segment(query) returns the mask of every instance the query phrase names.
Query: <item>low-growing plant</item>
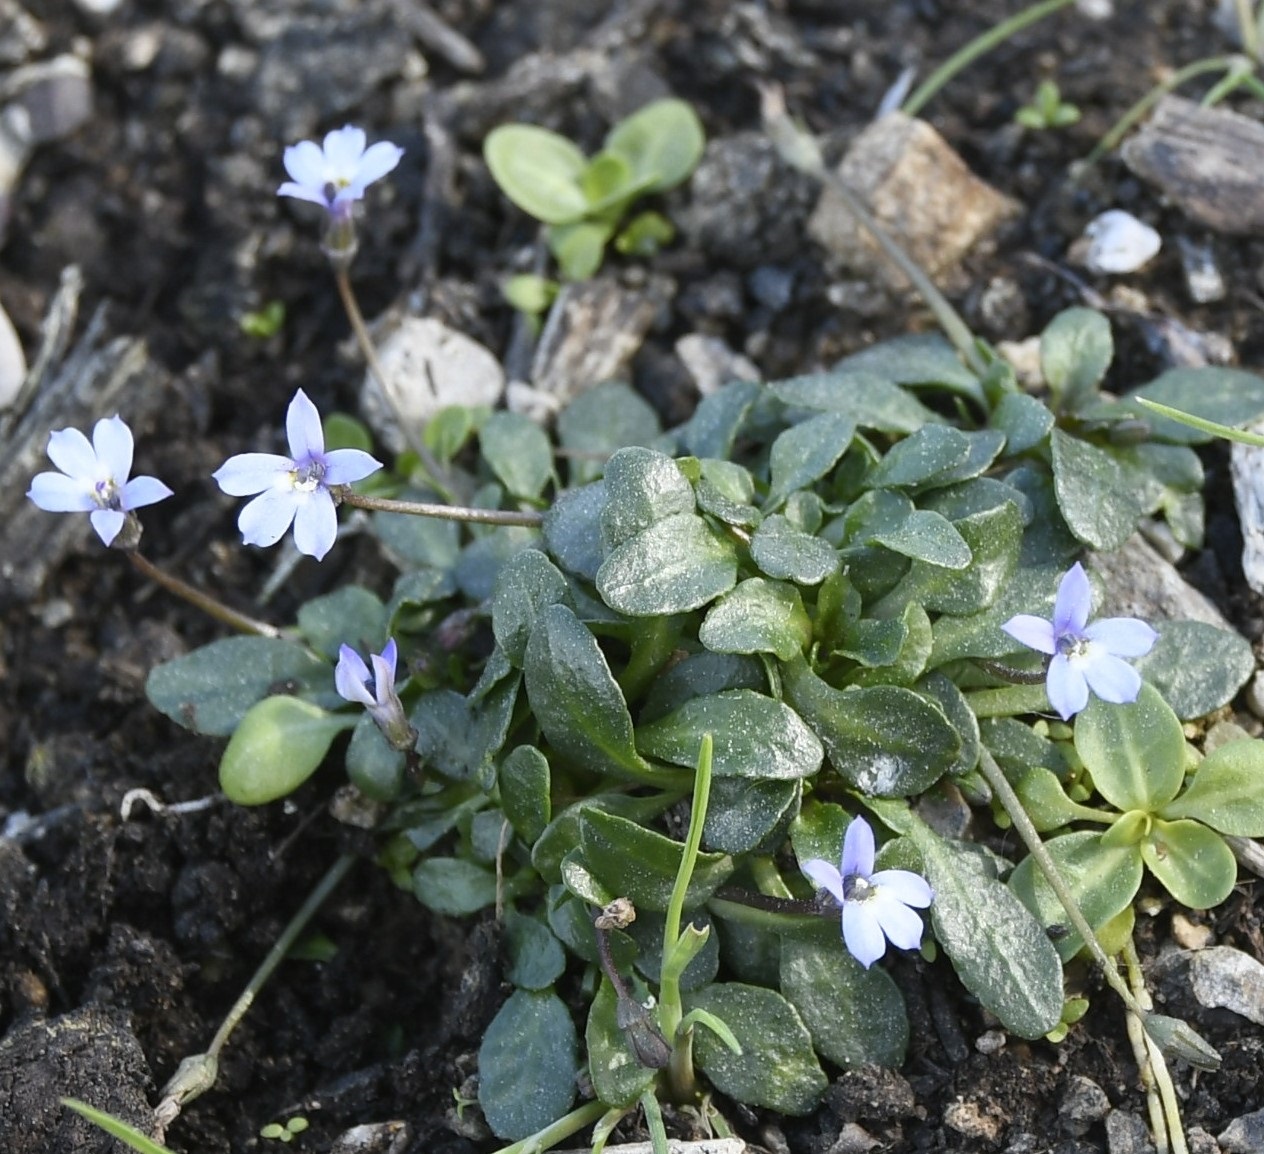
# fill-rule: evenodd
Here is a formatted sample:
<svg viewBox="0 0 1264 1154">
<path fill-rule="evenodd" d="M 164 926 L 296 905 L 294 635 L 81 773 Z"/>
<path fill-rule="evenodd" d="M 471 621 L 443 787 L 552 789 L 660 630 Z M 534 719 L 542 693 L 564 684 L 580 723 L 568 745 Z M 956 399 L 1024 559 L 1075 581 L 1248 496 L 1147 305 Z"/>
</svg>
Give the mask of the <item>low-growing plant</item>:
<svg viewBox="0 0 1264 1154">
<path fill-rule="evenodd" d="M 602 263 L 606 246 L 613 240 L 620 253 L 647 256 L 672 239 L 675 231 L 665 217 L 653 210 L 640 213 L 625 224 L 624 219 L 635 200 L 674 188 L 689 177 L 701 157 L 705 141 L 702 125 L 693 109 L 681 100 L 665 99 L 653 102 L 614 126 L 597 155 L 589 159 L 571 140 L 542 127 L 523 124 L 503 125 L 493 130 L 484 141 L 484 157 L 501 191 L 517 206 L 546 225 L 546 240 L 565 278 L 581 281 L 593 275 Z"/>
<path fill-rule="evenodd" d="M 1063 101 L 1057 82 L 1046 78 L 1038 84 L 1030 104 L 1020 107 L 1015 113 L 1014 119 L 1019 125 L 1034 130 L 1048 130 L 1070 126 L 1078 122 L 1082 114 L 1077 106 Z"/>
</svg>

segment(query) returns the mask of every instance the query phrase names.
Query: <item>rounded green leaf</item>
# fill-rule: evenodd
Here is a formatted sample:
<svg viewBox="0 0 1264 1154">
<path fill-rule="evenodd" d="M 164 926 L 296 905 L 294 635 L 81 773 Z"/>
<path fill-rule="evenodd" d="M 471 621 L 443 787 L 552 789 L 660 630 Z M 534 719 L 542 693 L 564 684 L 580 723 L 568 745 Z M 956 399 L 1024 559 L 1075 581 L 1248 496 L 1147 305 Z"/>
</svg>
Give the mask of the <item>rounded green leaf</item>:
<svg viewBox="0 0 1264 1154">
<path fill-rule="evenodd" d="M 1097 791 L 1120 812 L 1135 810 L 1154 812 L 1174 798 L 1184 780 L 1185 744 L 1180 721 L 1155 688 L 1144 684 L 1136 703 L 1120 705 L 1093 698 L 1076 720 L 1074 739 L 1076 751 L 1091 775 Z"/>
<path fill-rule="evenodd" d="M 780 843 L 788 826 L 798 814 L 802 796 L 802 784 L 797 780 L 790 781 L 742 778 L 721 778 L 713 781 L 703 832 L 703 844 L 710 850 L 734 854 L 772 850 Z"/>
<path fill-rule="evenodd" d="M 733 689 L 710 696 L 694 697 L 667 717 L 636 729 L 637 747 L 645 754 L 677 765 L 692 766 L 697 762 L 700 743 L 704 735 L 711 734 L 714 743 L 712 769 L 714 776 L 790 780 L 810 776 L 818 771 L 824 758 L 821 743 L 796 712 L 783 702 L 747 689 Z"/>
<path fill-rule="evenodd" d="M 736 584 L 737 564 L 735 546 L 694 513 L 682 513 L 658 521 L 617 548 L 606 559 L 597 573 L 596 586 L 605 603 L 618 612 L 635 617 L 669 615 L 699 608 L 732 588 Z"/>
<path fill-rule="evenodd" d="M 405 754 L 391 746 L 369 714 L 365 711 L 356 724 L 346 755 L 346 766 L 349 779 L 364 796 L 376 801 L 389 802 L 397 798 L 403 786 L 405 766 Z"/>
<path fill-rule="evenodd" d="M 493 130 L 484 141 L 484 156 L 493 177 L 507 197 L 525 212 L 548 224 L 560 224 L 580 219 L 588 210 L 588 202 L 580 186 L 580 179 L 588 163 L 582 152 L 567 139 L 551 131 L 533 125 L 504 125 Z"/>
<path fill-rule="evenodd" d="M 505 814 L 517 833 L 527 845 L 533 845 L 551 820 L 550 771 L 547 759 L 534 746 L 520 745 L 511 751 L 501 764 L 498 774 L 501 801 Z"/>
<path fill-rule="evenodd" d="M 1098 387 L 1111 363 L 1114 351 L 1110 323 L 1102 313 L 1086 308 L 1071 308 L 1058 313 L 1039 337 L 1042 372 L 1059 409 L 1072 411 L 1094 398 Z"/>
<path fill-rule="evenodd" d="M 963 464 L 970 455 L 970 442 L 964 433 L 950 426 L 927 424 L 896 444 L 888 451 L 869 478 L 872 488 L 916 487 L 924 485 L 939 475 Z"/>
<path fill-rule="evenodd" d="M 651 1086 L 658 1071 L 641 1065 L 617 1019 L 618 998 L 608 978 L 603 978 L 589 1010 L 585 1036 L 589 1072 L 597 1099 L 607 1106 L 630 1106 Z"/>
<path fill-rule="evenodd" d="M 478 1099 L 490 1129 L 500 1138 L 509 1142 L 522 1140 L 560 1118 L 571 1108 L 576 1089 L 575 1078 L 579 1067 L 577 1034 L 566 1006 L 553 992 L 517 990 L 510 996 L 486 1030 L 478 1055 L 479 1082 Z"/>
<path fill-rule="evenodd" d="M 686 1011 L 702 1009 L 716 1016 L 727 1025 L 742 1047 L 742 1054 L 735 1054 L 707 1028 L 695 1028 L 694 1047 L 696 1062 L 719 1091 L 749 1106 L 762 1107 L 795 1117 L 808 1114 L 816 1107 L 829 1084 L 814 1053 L 811 1036 L 795 1008 L 774 990 L 737 983 L 715 983 L 685 998 Z"/>
<path fill-rule="evenodd" d="M 903 999 L 891 976 L 881 967 L 863 968 L 844 948 L 836 925 L 825 934 L 815 933 L 810 940 L 782 939 L 780 989 L 802 1017 L 818 1054 L 841 1067 L 850 1068 L 871 1063 L 898 1069 L 903 1063 L 910 1032 Z"/>
<path fill-rule="evenodd" d="M 575 454 L 567 463 L 571 486 L 584 484 L 601 476 L 607 457 L 622 447 L 650 445 L 661 433 L 660 421 L 655 411 L 642 396 L 624 382 L 608 380 L 580 393 L 557 417 L 557 432 L 561 445 Z"/>
<path fill-rule="evenodd" d="M 557 260 L 564 278 L 573 281 L 583 281 L 594 275 L 602 263 L 605 247 L 613 234 L 613 225 L 603 221 L 580 220 L 572 223 L 552 225 L 547 230 L 546 237 L 550 250 Z"/>
<path fill-rule="evenodd" d="M 1232 852 L 1220 836 L 1200 823 L 1192 820 L 1165 821 L 1154 819 L 1149 835 L 1140 845 L 1141 855 L 1146 865 L 1178 902 L 1192 909 L 1207 909 L 1218 905 L 1228 897 L 1237 879 L 1237 864 Z"/>
<path fill-rule="evenodd" d="M 591 581 L 595 577 L 605 556 L 601 520 L 607 501 L 605 481 L 597 482 L 561 492 L 545 514 L 542 531 L 548 550 L 562 568 Z"/>
<path fill-rule="evenodd" d="M 1264 837 L 1264 740 L 1250 739 L 1234 741 L 1218 747 L 1199 763 L 1187 788 L 1174 800 L 1158 812 L 1163 819 L 1192 818 L 1224 834 L 1247 837 Z"/>
<path fill-rule="evenodd" d="M 805 649 L 812 639 L 812 626 L 797 589 L 792 586 L 759 578 L 750 578 L 742 582 L 710 608 L 699 630 L 699 640 L 712 652 L 746 654 L 770 652 L 787 661 Z"/>
<path fill-rule="evenodd" d="M 1169 370 L 1150 383 L 1128 394 L 1128 398 L 1142 397 L 1222 425 L 1237 426 L 1253 423 L 1264 415 L 1264 380 L 1257 374 L 1240 369 L 1207 366 L 1196 368 L 1181 368 Z M 1146 411 L 1144 415 L 1159 439 L 1187 444 L 1203 444 L 1213 439 L 1210 434 Z"/>
<path fill-rule="evenodd" d="M 266 698 L 250 708 L 242 719 L 224 751 L 219 768 L 220 787 L 230 800 L 241 805 L 260 805 L 291 794 L 319 767 L 335 737 L 355 724 L 355 717 L 330 714 L 316 706 L 293 697 L 280 695 Z"/>
<path fill-rule="evenodd" d="M 705 134 L 700 120 L 690 105 L 678 99 L 667 98 L 652 102 L 614 126 L 605 141 L 605 150 L 624 158 L 631 170 L 636 183 L 647 191 L 660 192 L 676 186 L 686 179 L 700 160 L 705 144 Z"/>
<path fill-rule="evenodd" d="M 751 560 L 770 578 L 789 580 L 804 586 L 817 585 L 839 568 L 839 554 L 827 540 L 806 533 L 795 527 L 783 514 L 775 514 L 764 519 L 753 536 L 750 546 Z"/>
<path fill-rule="evenodd" d="M 566 961 L 564 949 L 550 929 L 537 917 L 530 917 L 511 910 L 505 916 L 505 942 L 508 959 L 506 978 L 519 989 L 542 990 L 550 986 L 565 971 Z"/>
<path fill-rule="evenodd" d="M 1159 638 L 1151 652 L 1136 662 L 1136 668 L 1161 694 L 1180 718 L 1189 720 L 1203 716 L 1229 703 L 1254 672 L 1255 660 L 1251 645 L 1239 635 L 1203 621 L 1163 622 L 1159 627 Z"/>
<path fill-rule="evenodd" d="M 601 514 L 601 532 L 606 548 L 611 550 L 633 538 L 657 522 L 675 515 L 695 512 L 695 501 L 693 488 L 675 460 L 658 451 L 631 445 L 615 452 L 606 463 L 604 481 L 607 502 Z"/>
<path fill-rule="evenodd" d="M 827 474 L 847 449 L 856 433 L 856 423 L 851 417 L 837 413 L 823 413 L 793 426 L 780 433 L 771 446 L 769 462 L 771 479 L 769 492 L 765 501 L 765 508 L 776 507 L 794 491 L 803 488 Z"/>
<path fill-rule="evenodd" d="M 550 605 L 568 601 L 569 593 L 565 577 L 540 550 L 527 549 L 504 563 L 499 572 L 491 600 L 492 630 L 497 642 L 512 664 L 521 668 L 532 629 L 540 610 Z"/>
<path fill-rule="evenodd" d="M 1069 528 L 1079 540 L 1099 550 L 1110 551 L 1120 548 L 1135 531 L 1143 512 L 1135 487 L 1118 461 L 1108 452 L 1055 428 L 1052 433 L 1052 458 L 1056 498 L 1060 510 Z"/>
<path fill-rule="evenodd" d="M 956 527 L 940 514 L 933 511 L 914 509 L 894 528 L 871 534 L 869 540 L 902 555 L 945 569 L 962 570 L 968 567 L 972 559 L 971 549 Z"/>
<path fill-rule="evenodd" d="M 770 383 L 767 390 L 790 406 L 845 414 L 853 418 L 859 426 L 887 433 L 908 434 L 914 433 L 928 423 L 943 424 L 943 418 L 919 402 L 914 396 L 885 377 L 865 369 L 840 368 L 833 371 L 807 375 Z"/>
<path fill-rule="evenodd" d="M 376 594 L 359 586 L 347 585 L 330 594 L 310 600 L 300 607 L 297 617 L 299 630 L 312 646 L 332 659 L 337 659 L 341 644 L 347 644 L 364 655 L 366 650 L 378 654 L 385 639 L 386 625 L 386 608 Z"/>
<path fill-rule="evenodd" d="M 495 903 L 497 895 L 497 878 L 492 870 L 463 859 L 431 857 L 422 859 L 414 869 L 412 879 L 414 896 L 431 911 L 448 916 L 464 916 L 474 913 Z"/>
<path fill-rule="evenodd" d="M 538 424 L 521 414 L 505 411 L 492 413 L 479 432 L 482 456 L 511 496 L 531 500 L 538 498 L 553 475 L 552 448 L 547 436 Z"/>
</svg>

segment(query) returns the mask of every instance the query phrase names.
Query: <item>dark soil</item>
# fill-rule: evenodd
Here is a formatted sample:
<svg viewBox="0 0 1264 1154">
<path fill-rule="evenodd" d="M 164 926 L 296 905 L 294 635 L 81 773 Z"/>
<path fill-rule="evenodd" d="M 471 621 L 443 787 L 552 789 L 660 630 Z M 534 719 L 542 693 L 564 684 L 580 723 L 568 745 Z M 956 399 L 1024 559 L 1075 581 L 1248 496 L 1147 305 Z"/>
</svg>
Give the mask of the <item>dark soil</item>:
<svg viewBox="0 0 1264 1154">
<path fill-rule="evenodd" d="M 80 325 L 104 304 L 105 336 L 143 337 L 156 391 L 134 415 L 139 470 L 163 476 L 178 496 L 146 520 L 148 553 L 248 610 L 288 623 L 301 601 L 350 577 L 380 584 L 370 546 L 350 543 L 318 566 L 306 560 L 265 607 L 255 603 L 276 556 L 239 547 L 233 514 L 207 478 L 228 453 L 258 447 L 299 385 L 323 408 L 353 409 L 361 373 L 310 216 L 274 198 L 283 145 L 352 121 L 407 148 L 404 164 L 374 195 L 353 275 L 369 317 L 395 303 L 447 319 L 505 356 L 515 323 L 496 282 L 534 259 L 535 227 L 499 196 L 480 160 L 481 134 L 503 118 L 542 120 L 593 148 L 609 122 L 665 88 L 695 104 L 712 139 L 758 128 L 757 79 L 783 82 L 792 108 L 837 149 L 864 126 L 902 68 L 928 69 L 1016 7 L 1000 0 L 777 0 L 766 4 L 700 0 L 438 0 L 433 9 L 483 53 L 487 71 L 472 77 L 410 34 L 410 0 L 125 0 L 111 16 L 92 17 L 67 0 L 24 0 L 46 37 L 29 61 L 75 51 L 91 58 L 92 118 L 81 129 L 38 148 L 16 187 L 0 267 L 0 298 L 30 351 L 66 266 L 83 270 Z M 84 1096 L 138 1123 L 181 1058 L 204 1048 L 241 987 L 317 879 L 343 850 L 363 859 L 317 920 L 324 960 L 286 962 L 228 1043 L 216 1088 L 191 1105 L 167 1135 L 173 1150 L 214 1154 L 265 1147 L 259 1128 L 300 1114 L 312 1123 L 293 1148 L 322 1152 L 354 1124 L 405 1122 L 358 1149 L 473 1154 L 497 1145 L 455 1109 L 454 1090 L 468 1095 L 481 1031 L 501 1000 L 494 926 L 436 920 L 372 864 L 373 842 L 326 816 L 334 776 L 319 776 L 288 803 L 247 811 L 221 801 L 189 814 L 119 814 L 124 792 L 144 787 L 169 804 L 213 794 L 219 744 L 182 732 L 147 705 L 143 678 L 155 663 L 217 636 L 220 628 L 152 589 L 84 529 L 32 597 L 7 589 L 0 619 L 0 819 L 12 819 L 0 853 L 0 1149 L 13 1154 L 106 1151 L 112 1143 L 61 1111 L 58 1094 Z M 1261 241 L 1207 237 L 1110 158 L 1078 187 L 1066 175 L 1122 111 L 1169 69 L 1228 49 L 1206 2 L 1125 0 L 1103 24 L 1064 12 L 972 66 L 928 107 L 929 118 L 978 174 L 1023 204 L 1023 216 L 965 263 L 957 296 L 970 322 L 989 339 L 1021 339 L 1080 296 L 1050 268 L 1097 210 L 1123 206 L 1175 237 L 1210 243 L 1229 287 L 1223 303 L 1192 304 L 1174 243 L 1131 283 L 1146 300 L 1115 316 L 1119 383 L 1146 380 L 1168 363 L 1149 313 L 1229 338 L 1248 367 L 1262 354 Z M 805 1121 L 735 1113 L 748 1141 L 779 1154 L 853 1150 L 856 1122 L 887 1150 L 1105 1150 L 1102 1114 L 1076 1122 L 1077 1079 L 1092 1079 L 1122 1116 L 1146 1116 L 1117 1003 L 1084 974 L 1094 1007 L 1063 1044 L 985 1043 L 992 1023 L 962 996 L 945 963 L 895 962 L 916 1038 L 903 1076 L 867 1070 L 840 1076 L 825 1107 Z M 746 251 L 710 252 L 691 234 L 649 264 L 677 287 L 632 369 L 637 383 L 668 420 L 686 415 L 696 398 L 672 343 L 690 330 L 722 336 L 771 377 L 807 371 L 878 338 L 930 325 L 919 306 L 865 289 L 841 309 L 826 294 L 837 277 L 801 231 L 761 254 L 759 225 Z M 1214 1134 L 1264 1101 L 1259 1034 L 1216 1018 L 1198 1023 L 1226 1059 L 1219 1076 L 1177 1071 L 1188 1123 Z M 1242 587 L 1229 504 L 1210 516 L 1212 549 L 1190 571 L 1250 637 L 1259 636 L 1257 608 Z M 1019 132 L 1011 118 L 1043 75 L 1053 75 L 1084 119 L 1058 133 Z M 601 66 L 570 84 L 552 64 L 518 97 L 502 86 L 515 61 L 539 51 L 569 59 L 595 45 L 607 53 Z M 1217 939 L 1260 954 L 1259 883 L 1248 881 L 1214 917 Z M 275 299 L 289 311 L 281 335 L 263 342 L 241 336 L 238 317 Z M 774 224 L 797 203 L 790 174 L 755 210 Z M 1168 939 L 1167 910 L 1146 925 L 1148 957 Z M 793 278 L 789 300 L 772 300 L 762 268 Z M 668 199 L 669 214 L 692 212 L 687 188 Z M 18 36 L 0 5 L 0 48 Z M 0 560 L 17 561 L 15 541 L 0 536 Z"/>
</svg>

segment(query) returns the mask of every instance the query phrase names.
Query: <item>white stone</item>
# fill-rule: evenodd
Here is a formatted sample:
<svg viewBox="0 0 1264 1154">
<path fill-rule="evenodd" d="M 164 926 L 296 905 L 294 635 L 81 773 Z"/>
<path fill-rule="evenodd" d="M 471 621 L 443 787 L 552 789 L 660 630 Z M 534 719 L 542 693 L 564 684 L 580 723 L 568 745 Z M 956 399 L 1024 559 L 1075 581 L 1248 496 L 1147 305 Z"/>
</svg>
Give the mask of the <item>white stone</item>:
<svg viewBox="0 0 1264 1154">
<path fill-rule="evenodd" d="M 1190 959 L 1190 984 L 1195 998 L 1203 1007 L 1228 1009 L 1257 1024 L 1264 1025 L 1264 965 L 1245 952 L 1226 946 L 1216 946 L 1196 952 Z"/>
<path fill-rule="evenodd" d="M 17 397 L 27 373 L 27 364 L 24 352 L 16 332 L 5 310 L 0 305 L 0 411 L 9 408 Z"/>
<path fill-rule="evenodd" d="M 1158 254 L 1162 244 L 1160 235 L 1151 227 L 1124 210 L 1113 209 L 1100 214 L 1086 227 L 1084 235 L 1088 243 L 1084 264 L 1094 274 L 1122 274 L 1137 271 Z"/>
</svg>

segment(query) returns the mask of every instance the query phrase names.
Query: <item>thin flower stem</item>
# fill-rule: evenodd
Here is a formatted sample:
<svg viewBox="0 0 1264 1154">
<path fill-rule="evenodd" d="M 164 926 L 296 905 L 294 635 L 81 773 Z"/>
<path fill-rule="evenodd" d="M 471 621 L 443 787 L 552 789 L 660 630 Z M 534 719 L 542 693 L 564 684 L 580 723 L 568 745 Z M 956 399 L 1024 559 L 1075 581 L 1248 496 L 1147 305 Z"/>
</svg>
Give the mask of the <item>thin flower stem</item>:
<svg viewBox="0 0 1264 1154">
<path fill-rule="evenodd" d="M 1243 46 L 1248 56 L 1255 60 L 1259 60 L 1259 29 L 1252 8 L 1251 0 L 1234 0 L 1236 15 Z"/>
<path fill-rule="evenodd" d="M 519 1141 L 498 1150 L 494 1154 L 535 1154 L 547 1150 L 591 1124 L 599 1121 L 608 1112 L 608 1106 L 598 1101 L 592 1101 L 580 1107 L 546 1127 Z"/>
<path fill-rule="evenodd" d="M 137 551 L 129 551 L 127 555 L 133 566 L 145 577 L 206 613 L 214 619 L 240 632 L 278 639 L 285 637 L 283 631 L 275 626 L 251 617 L 231 608 L 213 597 L 158 567 Z"/>
<path fill-rule="evenodd" d="M 904 102 L 900 110 L 909 116 L 917 116 L 925 105 L 947 84 L 976 60 L 1026 28 L 1072 4 L 1076 0 L 1046 0 L 1033 5 L 991 28 L 962 47 L 937 68 Z"/>
<path fill-rule="evenodd" d="M 538 528 L 544 522 L 543 514 L 531 511 L 510 511 L 378 498 L 358 493 L 347 487 L 339 487 L 335 491 L 339 500 L 348 505 L 367 510 L 429 517 L 470 523 Z"/>
<path fill-rule="evenodd" d="M 424 431 L 417 429 L 405 419 L 393 392 L 387 375 L 378 356 L 359 307 L 350 281 L 348 269 L 344 267 L 335 267 L 335 278 L 339 294 L 356 338 L 366 362 L 377 381 L 384 398 L 394 417 L 398 428 L 419 459 L 424 469 L 436 487 L 447 500 L 455 499 L 446 471 L 424 442 Z"/>
<path fill-rule="evenodd" d="M 1127 1029 L 1146 1091 L 1152 1133 L 1159 1154 L 1188 1154 L 1179 1106 L 1165 1058 L 1161 1050 L 1133 1014 L 1127 1015 Z M 1131 936 L 1125 942 L 1122 953 L 1129 983 L 1141 1005 L 1147 1010 L 1153 1009 L 1134 941 Z"/>
</svg>

